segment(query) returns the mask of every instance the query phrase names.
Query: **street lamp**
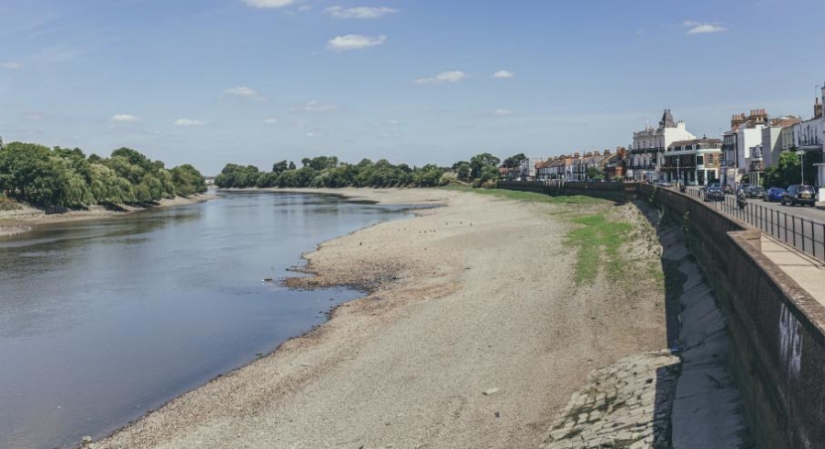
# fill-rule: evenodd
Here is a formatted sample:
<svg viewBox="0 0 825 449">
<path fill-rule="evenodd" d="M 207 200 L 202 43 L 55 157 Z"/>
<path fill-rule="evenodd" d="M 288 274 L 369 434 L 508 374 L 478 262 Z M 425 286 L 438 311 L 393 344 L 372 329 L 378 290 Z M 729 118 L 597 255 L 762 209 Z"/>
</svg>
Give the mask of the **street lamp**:
<svg viewBox="0 0 825 449">
<path fill-rule="evenodd" d="M 804 185 L 804 150 L 798 150 L 797 153 L 800 157 L 801 173 L 801 185 Z"/>
</svg>

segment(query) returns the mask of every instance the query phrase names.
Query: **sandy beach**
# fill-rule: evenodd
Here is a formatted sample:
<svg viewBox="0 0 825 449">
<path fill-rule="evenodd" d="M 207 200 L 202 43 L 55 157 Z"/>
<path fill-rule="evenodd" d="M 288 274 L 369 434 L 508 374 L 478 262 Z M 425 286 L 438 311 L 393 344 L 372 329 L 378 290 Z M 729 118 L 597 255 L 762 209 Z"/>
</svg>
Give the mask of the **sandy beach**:
<svg viewBox="0 0 825 449">
<path fill-rule="evenodd" d="M 90 206 L 88 210 L 68 211 L 64 213 L 47 214 L 42 210 L 28 206 L 21 206 L 21 209 L 0 211 L 0 238 L 24 233 L 29 231 L 35 226 L 45 224 L 99 219 L 119 216 L 151 209 L 139 207 L 122 206 L 122 211 L 109 210 L 101 206 Z M 197 203 L 209 200 L 215 196 L 212 194 L 198 194 L 187 197 L 176 197 L 172 199 L 162 199 L 155 208 L 164 208 Z"/>
<path fill-rule="evenodd" d="M 327 324 L 282 345 L 277 351 L 188 393 L 109 437 L 88 446 L 98 448 L 447 448 L 528 448 L 540 446 L 556 413 L 563 409 L 572 393 L 585 384 L 588 373 L 629 355 L 665 348 L 665 317 L 662 293 L 642 274 L 634 276 L 635 292 L 628 295 L 602 275 L 593 285 L 577 286 L 572 281 L 576 251 L 565 242 L 572 225 L 565 217 L 598 208 L 639 221 L 639 214 L 632 205 L 571 206 L 510 201 L 477 194 L 437 189 L 381 190 L 357 189 L 315 190 L 311 193 L 332 193 L 390 204 L 441 204 L 445 207 L 417 211 L 415 218 L 380 224 L 323 244 L 315 251 L 305 255 L 312 276 L 288 280 L 290 287 L 307 288 L 346 284 L 369 288 L 369 296 L 338 307 Z"/>
</svg>

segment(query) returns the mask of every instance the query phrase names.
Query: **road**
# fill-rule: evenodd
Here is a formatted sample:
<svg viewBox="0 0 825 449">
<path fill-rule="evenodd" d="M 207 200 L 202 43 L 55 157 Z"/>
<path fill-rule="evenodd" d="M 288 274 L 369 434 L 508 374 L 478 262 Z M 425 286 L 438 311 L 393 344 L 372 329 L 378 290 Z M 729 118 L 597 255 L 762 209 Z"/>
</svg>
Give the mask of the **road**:
<svg viewBox="0 0 825 449">
<path fill-rule="evenodd" d="M 765 233 L 803 252 L 821 260 L 825 260 L 825 210 L 815 208 L 799 206 L 784 206 L 779 203 L 771 203 L 758 199 L 749 199 L 744 210 L 738 208 L 734 195 L 726 195 L 725 201 L 709 202 L 707 204 L 750 224 L 761 229 Z M 688 194 L 701 199 L 703 194 L 698 188 L 690 188 Z"/>
</svg>

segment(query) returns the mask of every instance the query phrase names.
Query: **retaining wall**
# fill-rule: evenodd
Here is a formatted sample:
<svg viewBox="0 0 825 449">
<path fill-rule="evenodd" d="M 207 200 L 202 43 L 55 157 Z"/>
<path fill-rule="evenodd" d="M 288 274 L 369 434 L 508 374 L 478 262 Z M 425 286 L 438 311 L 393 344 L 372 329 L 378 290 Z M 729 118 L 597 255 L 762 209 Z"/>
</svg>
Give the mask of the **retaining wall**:
<svg viewBox="0 0 825 449">
<path fill-rule="evenodd" d="M 671 190 L 648 185 L 608 183 L 568 183 L 562 187 L 557 185 L 553 194 L 581 194 L 607 198 L 620 194 L 627 198 L 633 196 L 648 200 L 685 225 L 689 246 L 711 284 L 726 313 L 733 342 L 730 357 L 731 367 L 744 400 L 753 435 L 761 448 L 810 448 L 825 447 L 825 324 L 825 308 L 806 292 L 761 252 L 761 231 L 745 223 L 725 215 L 698 200 Z M 540 183 L 502 183 L 499 188 L 540 192 Z"/>
</svg>

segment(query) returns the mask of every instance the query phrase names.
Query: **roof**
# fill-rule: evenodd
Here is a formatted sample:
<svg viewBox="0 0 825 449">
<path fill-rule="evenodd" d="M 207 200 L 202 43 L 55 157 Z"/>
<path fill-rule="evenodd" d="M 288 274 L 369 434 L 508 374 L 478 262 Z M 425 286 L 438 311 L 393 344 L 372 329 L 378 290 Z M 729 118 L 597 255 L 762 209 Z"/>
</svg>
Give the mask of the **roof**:
<svg viewBox="0 0 825 449">
<path fill-rule="evenodd" d="M 779 127 L 784 128 L 791 127 L 796 124 L 801 122 L 801 119 L 797 117 L 782 117 L 774 119 L 771 123 L 771 127 Z"/>
<path fill-rule="evenodd" d="M 667 148 L 685 146 L 700 145 L 700 148 L 704 147 L 704 148 L 720 146 L 722 145 L 722 139 L 706 138 L 696 139 L 677 141 L 672 142 Z"/>
<path fill-rule="evenodd" d="M 677 125 L 671 113 L 670 109 L 665 109 L 662 118 L 660 122 L 660 128 L 676 128 Z"/>
</svg>

